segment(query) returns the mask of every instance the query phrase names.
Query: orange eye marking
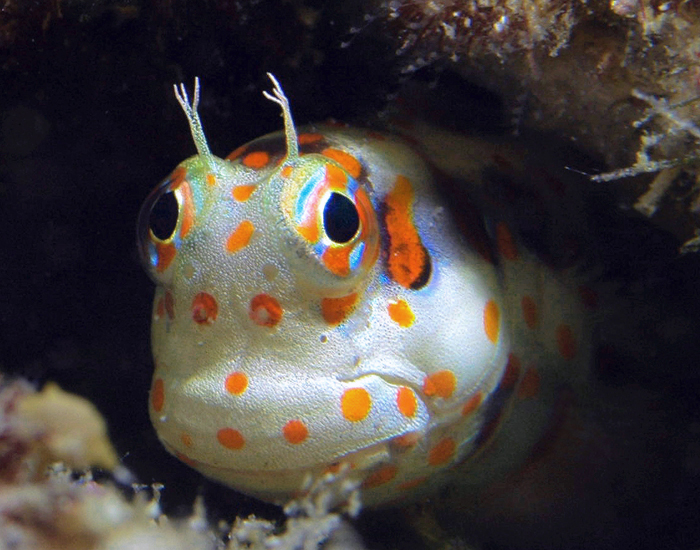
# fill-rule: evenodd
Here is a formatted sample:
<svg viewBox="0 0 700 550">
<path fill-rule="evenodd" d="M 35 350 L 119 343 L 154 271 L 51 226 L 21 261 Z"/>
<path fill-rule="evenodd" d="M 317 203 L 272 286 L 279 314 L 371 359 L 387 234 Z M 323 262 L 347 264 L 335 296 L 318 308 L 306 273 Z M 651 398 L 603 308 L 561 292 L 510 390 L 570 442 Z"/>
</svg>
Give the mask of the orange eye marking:
<svg viewBox="0 0 700 550">
<path fill-rule="evenodd" d="M 465 417 L 471 414 L 478 409 L 481 404 L 483 400 L 483 393 L 480 391 L 478 391 L 465 403 L 461 411 L 461 415 Z"/>
<path fill-rule="evenodd" d="M 350 268 L 349 257 L 353 247 L 347 246 L 339 247 L 331 246 L 323 253 L 322 258 L 325 267 L 331 272 L 336 275 L 346 277 L 350 272 Z"/>
<path fill-rule="evenodd" d="M 181 238 L 185 238 L 194 224 L 194 203 L 191 188 L 187 181 L 183 181 L 180 187 L 182 195 L 182 220 L 180 230 L 180 234 Z"/>
<path fill-rule="evenodd" d="M 164 382 L 160 377 L 154 380 L 151 392 L 151 403 L 153 408 L 156 412 L 160 412 L 163 408 L 165 399 L 164 386 Z"/>
<path fill-rule="evenodd" d="M 325 167 L 325 184 L 332 190 L 337 190 L 344 191 L 347 186 L 347 174 L 339 167 L 329 163 Z"/>
<path fill-rule="evenodd" d="M 159 273 L 164 272 L 170 265 L 175 257 L 177 250 L 173 243 L 155 243 L 157 257 L 156 270 Z"/>
<path fill-rule="evenodd" d="M 364 388 L 350 388 L 345 390 L 341 398 L 341 410 L 344 418 L 349 421 L 354 422 L 361 421 L 369 414 L 372 403 L 369 393 Z"/>
<path fill-rule="evenodd" d="M 291 174 L 293 170 L 293 168 L 291 165 L 287 165 L 282 168 L 281 172 L 281 176 L 284 178 L 288 178 Z"/>
<path fill-rule="evenodd" d="M 396 476 L 398 469 L 395 465 L 388 464 L 375 471 L 366 478 L 362 484 L 362 488 L 369 489 L 388 483 Z"/>
<path fill-rule="evenodd" d="M 564 324 L 557 326 L 556 333 L 556 337 L 559 353 L 564 359 L 571 360 L 576 356 L 576 342 L 571 326 Z"/>
<path fill-rule="evenodd" d="M 423 390 L 426 396 L 432 397 L 435 396 L 443 398 L 450 398 L 456 387 L 456 378 L 453 372 L 448 370 L 441 370 L 429 375 L 424 379 L 423 386 Z"/>
<path fill-rule="evenodd" d="M 180 437 L 182 444 L 187 447 L 192 447 L 193 443 L 191 436 L 187 433 L 183 432 Z"/>
<path fill-rule="evenodd" d="M 249 315 L 253 322 L 260 326 L 273 327 L 279 323 L 283 314 L 283 309 L 276 299 L 266 294 L 257 294 L 251 301 Z"/>
<path fill-rule="evenodd" d="M 229 154 L 226 158 L 226 160 L 233 161 L 240 157 L 247 149 L 248 147 L 248 143 L 237 148 Z"/>
<path fill-rule="evenodd" d="M 233 372 L 226 377 L 225 382 L 225 387 L 228 393 L 235 395 L 239 395 L 243 394 L 246 390 L 248 386 L 248 377 L 242 372 Z"/>
<path fill-rule="evenodd" d="M 400 326 L 406 328 L 412 326 L 415 319 L 415 316 L 407 302 L 402 299 L 400 299 L 394 302 L 390 302 L 387 307 L 390 318 Z"/>
<path fill-rule="evenodd" d="M 237 185 L 232 190 L 232 195 L 235 200 L 239 202 L 243 202 L 247 201 L 255 190 L 257 186 L 253 185 Z"/>
<path fill-rule="evenodd" d="M 243 448 L 245 444 L 245 439 L 239 431 L 231 428 L 223 428 L 217 431 L 217 439 L 220 444 L 225 447 L 232 450 L 239 450 Z"/>
<path fill-rule="evenodd" d="M 254 231 L 254 225 L 248 220 L 244 220 L 239 225 L 229 236 L 226 243 L 226 250 L 230 253 L 235 253 L 247 246 Z"/>
<path fill-rule="evenodd" d="M 355 306 L 357 299 L 357 293 L 350 293 L 352 294 L 337 298 L 323 298 L 321 302 L 321 309 L 324 320 L 331 325 L 338 325 L 351 313 Z"/>
<path fill-rule="evenodd" d="M 262 168 L 268 164 L 270 160 L 270 154 L 264 151 L 254 151 L 244 156 L 242 160 L 243 165 L 249 168 L 256 169 Z"/>
<path fill-rule="evenodd" d="M 319 141 L 324 138 L 321 134 L 315 133 L 303 133 L 298 135 L 298 145 L 304 145 L 314 143 Z"/>
<path fill-rule="evenodd" d="M 289 420 L 282 429 L 284 438 L 291 444 L 299 444 L 305 441 L 308 436 L 308 430 L 305 424 L 299 420 Z"/>
<path fill-rule="evenodd" d="M 356 179 L 360 176 L 362 167 L 360 162 L 353 156 L 341 150 L 330 148 L 328 148 L 322 151 L 322 155 L 323 155 L 335 161 L 343 167 L 351 177 Z"/>
<path fill-rule="evenodd" d="M 498 341 L 500 318 L 500 312 L 498 306 L 494 300 L 489 300 L 486 304 L 483 315 L 484 315 L 484 328 L 487 338 L 494 344 Z"/>
<path fill-rule="evenodd" d="M 429 451 L 428 462 L 431 466 L 436 466 L 444 464 L 450 460 L 456 449 L 456 444 L 453 438 L 447 437 L 439 442 Z"/>
<path fill-rule="evenodd" d="M 525 372 L 517 391 L 517 396 L 521 399 L 525 399 L 535 397 L 538 395 L 540 386 L 540 376 L 535 368 L 528 368 Z"/>
<path fill-rule="evenodd" d="M 211 324 L 216 320 L 218 312 L 218 306 L 214 297 L 210 294 L 203 292 L 199 292 L 194 298 L 192 304 L 192 317 L 195 322 L 199 324 Z"/>
<path fill-rule="evenodd" d="M 297 226 L 297 230 L 300 235 L 306 240 L 311 243 L 316 243 L 319 239 L 319 230 L 317 224 L 313 220 L 307 225 L 301 225 Z"/>
<path fill-rule="evenodd" d="M 499 252 L 505 259 L 513 261 L 518 259 L 518 251 L 511 232 L 506 224 L 500 221 L 496 226 L 496 241 Z"/>
<path fill-rule="evenodd" d="M 413 222 L 413 206 L 414 196 L 411 183 L 406 177 L 399 175 L 396 179 L 394 189 L 385 197 L 385 206 L 384 221 L 389 238 L 388 273 L 392 280 L 408 289 L 419 289 L 427 284 L 431 271 L 431 264 L 428 252 L 424 246 Z"/>
<path fill-rule="evenodd" d="M 410 418 L 415 415 L 417 408 L 417 399 L 413 390 L 405 386 L 401 386 L 397 391 L 396 399 L 397 407 L 403 415 Z"/>
<path fill-rule="evenodd" d="M 209 186 L 213 187 L 216 183 L 216 179 L 215 175 L 211 173 L 207 173 L 206 177 L 206 181 Z"/>
<path fill-rule="evenodd" d="M 524 296 L 521 301 L 521 306 L 523 318 L 528 328 L 533 329 L 535 328 L 538 322 L 538 317 L 537 306 L 534 300 L 529 296 Z"/>
</svg>

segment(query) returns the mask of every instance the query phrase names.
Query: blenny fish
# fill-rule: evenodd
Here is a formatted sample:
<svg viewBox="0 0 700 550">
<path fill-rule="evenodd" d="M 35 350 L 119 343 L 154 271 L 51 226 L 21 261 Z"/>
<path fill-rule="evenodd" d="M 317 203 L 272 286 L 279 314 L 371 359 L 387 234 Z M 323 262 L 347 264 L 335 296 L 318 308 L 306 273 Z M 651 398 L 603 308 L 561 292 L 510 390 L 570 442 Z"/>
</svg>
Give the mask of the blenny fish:
<svg viewBox="0 0 700 550">
<path fill-rule="evenodd" d="M 152 313 L 152 346 L 155 368 L 150 397 L 150 418 L 166 449 L 210 478 L 268 502 L 283 503 L 298 495 L 307 480 L 348 465 L 350 478 L 361 484 L 363 505 L 387 505 L 440 485 L 458 474 L 462 484 L 484 487 L 534 459 L 545 438 L 550 437 L 572 396 L 585 391 L 591 357 L 592 321 L 599 300 L 595 290 L 577 278 L 575 266 L 533 252 L 528 240 L 511 227 L 511 214 L 494 215 L 489 199 L 467 201 L 450 195 L 448 180 L 471 178 L 460 165 L 515 164 L 504 151 L 496 156 L 477 146 L 450 156 L 456 145 L 445 135 L 431 141 L 421 129 L 408 138 L 331 123 L 295 128 L 288 100 L 272 75 L 273 91 L 264 95 L 282 109 L 284 131 L 260 137 L 220 159 L 210 152 L 198 113 L 199 81 L 191 103 L 183 85 L 174 90 L 188 120 L 198 154 L 181 163 L 148 197 L 139 213 L 138 238 L 143 264 L 157 286 Z M 564 183 L 547 180 L 537 204 L 556 201 Z M 539 211 L 527 214 L 539 225 Z"/>
</svg>

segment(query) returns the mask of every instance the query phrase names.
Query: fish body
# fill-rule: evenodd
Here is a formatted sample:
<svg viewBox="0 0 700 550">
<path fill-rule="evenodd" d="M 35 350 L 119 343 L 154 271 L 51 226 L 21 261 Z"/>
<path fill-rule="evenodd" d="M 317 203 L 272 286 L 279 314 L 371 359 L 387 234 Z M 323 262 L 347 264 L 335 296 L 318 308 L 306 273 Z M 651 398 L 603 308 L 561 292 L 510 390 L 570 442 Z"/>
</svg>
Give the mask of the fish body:
<svg viewBox="0 0 700 550">
<path fill-rule="evenodd" d="M 596 293 L 579 282 L 572 267 L 557 269 L 528 248 L 512 228 L 515 215 L 531 203 L 512 204 L 502 216 L 485 215 L 481 209 L 494 210 L 482 188 L 474 201 L 450 200 L 444 181 L 476 181 L 471 172 L 491 163 L 494 149 L 420 131 L 410 139 L 327 123 L 295 129 L 286 98 L 276 82 L 273 100 L 282 107 L 286 130 L 251 141 L 222 160 L 209 152 L 196 111 L 183 90 L 178 93 L 200 153 L 184 162 L 146 199 L 139 219 L 139 245 L 145 267 L 157 285 L 152 316 L 152 343 L 155 368 L 149 407 L 154 428 L 168 450 L 210 478 L 269 502 L 283 503 L 298 495 L 307 480 L 347 465 L 350 478 L 361 484 L 364 505 L 387 505 L 443 484 L 459 472 L 460 484 L 482 488 L 532 458 L 533 450 L 551 435 L 572 394 L 585 390 L 591 356 L 591 317 L 596 307 Z"/>
</svg>

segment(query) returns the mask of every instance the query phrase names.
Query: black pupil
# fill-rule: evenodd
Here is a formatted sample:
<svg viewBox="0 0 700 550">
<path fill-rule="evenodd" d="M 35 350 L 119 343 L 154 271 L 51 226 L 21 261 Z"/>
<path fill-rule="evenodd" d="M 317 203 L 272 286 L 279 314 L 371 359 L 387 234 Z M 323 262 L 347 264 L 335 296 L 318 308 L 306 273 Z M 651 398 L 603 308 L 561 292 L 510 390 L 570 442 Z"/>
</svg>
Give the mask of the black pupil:
<svg viewBox="0 0 700 550">
<path fill-rule="evenodd" d="M 171 237 L 176 227 L 178 218 L 178 211 L 179 209 L 177 199 L 172 191 L 168 191 L 157 199 L 151 210 L 149 217 L 149 227 L 156 238 L 160 240 L 166 240 Z"/>
<path fill-rule="evenodd" d="M 326 202 L 323 213 L 323 222 L 326 233 L 331 240 L 337 243 L 344 243 L 350 241 L 357 232 L 359 225 L 359 216 L 356 208 L 353 202 L 344 195 L 334 192 Z"/>
</svg>

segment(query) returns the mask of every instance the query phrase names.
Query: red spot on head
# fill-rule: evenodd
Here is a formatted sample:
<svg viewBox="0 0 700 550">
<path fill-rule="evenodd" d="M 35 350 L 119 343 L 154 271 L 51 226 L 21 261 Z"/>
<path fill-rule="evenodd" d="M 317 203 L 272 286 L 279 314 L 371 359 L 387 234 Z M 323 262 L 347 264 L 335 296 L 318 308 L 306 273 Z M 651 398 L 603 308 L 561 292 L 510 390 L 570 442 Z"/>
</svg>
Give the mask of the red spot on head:
<svg viewBox="0 0 700 550">
<path fill-rule="evenodd" d="M 321 309 L 324 320 L 331 325 L 337 325 L 344 321 L 347 316 L 353 311 L 357 300 L 357 293 L 353 293 L 346 296 L 335 298 L 324 298 L 321 302 Z"/>
<path fill-rule="evenodd" d="M 191 308 L 193 320 L 199 324 L 210 324 L 215 321 L 218 313 L 218 307 L 215 298 L 211 295 L 204 292 L 200 292 L 194 297 Z"/>
<path fill-rule="evenodd" d="M 282 429 L 284 438 L 291 444 L 299 444 L 305 441 L 308 436 L 308 430 L 304 422 L 297 420 L 289 420 Z"/>
<path fill-rule="evenodd" d="M 251 300 L 249 314 L 254 323 L 260 326 L 273 327 L 279 323 L 283 314 L 283 309 L 277 300 L 273 297 L 266 294 L 258 294 Z"/>
<path fill-rule="evenodd" d="M 262 168 L 268 164 L 270 160 L 270 154 L 264 151 L 255 151 L 247 154 L 243 157 L 242 162 L 243 165 L 249 168 L 258 169 Z"/>
<path fill-rule="evenodd" d="M 241 450 L 245 445 L 245 439 L 239 431 L 231 428 L 223 428 L 217 431 L 217 439 L 222 446 L 232 450 Z"/>
</svg>

